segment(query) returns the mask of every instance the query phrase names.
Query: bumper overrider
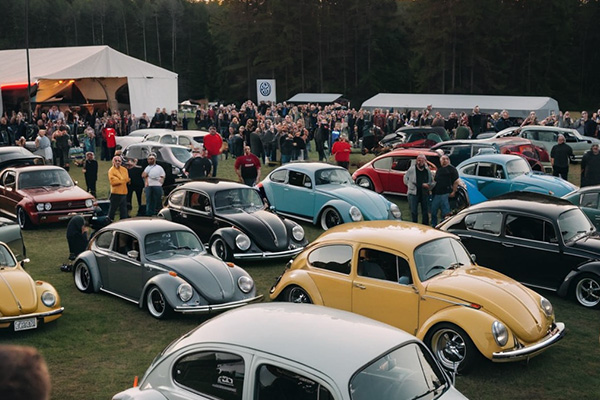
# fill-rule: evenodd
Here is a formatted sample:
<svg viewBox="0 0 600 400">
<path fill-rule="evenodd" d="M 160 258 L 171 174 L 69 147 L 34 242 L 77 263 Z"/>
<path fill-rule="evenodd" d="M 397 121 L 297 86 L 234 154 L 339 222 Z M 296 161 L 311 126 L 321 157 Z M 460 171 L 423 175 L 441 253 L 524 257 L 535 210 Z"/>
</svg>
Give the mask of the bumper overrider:
<svg viewBox="0 0 600 400">
<path fill-rule="evenodd" d="M 0 317 L 0 323 L 4 323 L 13 322 L 19 320 L 27 319 L 32 318 L 42 319 L 48 317 L 58 315 L 63 313 L 65 307 L 61 307 L 54 310 L 44 312 L 25 314 L 20 315 L 16 316 L 8 316 Z"/>
<path fill-rule="evenodd" d="M 215 312 L 219 312 L 240 307 L 245 305 L 262 301 L 264 295 L 260 295 L 254 297 L 233 302 L 225 303 L 221 304 L 201 305 L 181 305 L 174 308 L 174 312 L 179 312 L 185 314 L 207 314 Z"/>
<path fill-rule="evenodd" d="M 294 256 L 300 253 L 304 248 L 303 246 L 279 252 L 258 252 L 236 253 L 233 254 L 234 259 L 267 259 L 289 257 Z"/>
<path fill-rule="evenodd" d="M 536 343 L 531 345 L 501 352 L 494 352 L 491 359 L 496 362 L 512 361 L 516 361 L 533 357 L 544 351 L 549 347 L 555 344 L 563 338 L 565 333 L 565 327 L 564 323 L 558 322 L 552 325 L 552 327 L 546 336 Z"/>
</svg>

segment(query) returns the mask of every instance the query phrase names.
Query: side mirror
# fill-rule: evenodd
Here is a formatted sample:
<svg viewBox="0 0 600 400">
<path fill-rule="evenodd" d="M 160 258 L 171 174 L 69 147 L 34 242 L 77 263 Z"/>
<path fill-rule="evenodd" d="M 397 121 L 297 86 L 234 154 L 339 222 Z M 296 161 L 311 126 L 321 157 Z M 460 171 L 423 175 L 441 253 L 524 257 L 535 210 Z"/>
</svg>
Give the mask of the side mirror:
<svg viewBox="0 0 600 400">
<path fill-rule="evenodd" d="M 309 188 L 313 187 L 312 186 L 310 182 L 305 182 L 304 185 L 304 187 Z"/>
<path fill-rule="evenodd" d="M 21 260 L 21 263 L 25 264 L 30 262 L 30 259 L 28 258 L 24 258 L 26 259 Z"/>
<path fill-rule="evenodd" d="M 275 206 L 270 206 L 269 209 L 270 211 L 275 212 L 276 211 Z"/>
<path fill-rule="evenodd" d="M 470 257 L 473 263 L 476 263 L 476 255 L 474 254 L 470 254 Z"/>
<path fill-rule="evenodd" d="M 139 257 L 139 252 L 135 250 L 131 250 L 127 252 L 127 256 L 130 258 L 135 259 L 137 260 Z"/>
<path fill-rule="evenodd" d="M 78 182 L 76 179 L 74 182 L 75 186 L 78 186 Z"/>
</svg>

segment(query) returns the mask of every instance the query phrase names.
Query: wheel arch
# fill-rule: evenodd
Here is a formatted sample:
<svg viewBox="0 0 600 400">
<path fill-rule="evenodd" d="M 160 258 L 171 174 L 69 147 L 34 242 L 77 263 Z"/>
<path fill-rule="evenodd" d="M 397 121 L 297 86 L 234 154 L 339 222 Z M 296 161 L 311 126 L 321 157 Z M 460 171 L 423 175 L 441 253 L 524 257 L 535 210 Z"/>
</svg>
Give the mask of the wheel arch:
<svg viewBox="0 0 600 400">
<path fill-rule="evenodd" d="M 99 292 L 102 285 L 102 281 L 99 268 L 94 253 L 90 250 L 86 250 L 77 257 L 73 262 L 73 266 L 75 266 L 80 262 L 85 262 L 89 268 L 91 276 L 93 291 L 95 293 Z"/>
<path fill-rule="evenodd" d="M 562 297 L 567 297 L 571 291 L 574 287 L 573 285 L 575 284 L 580 276 L 585 273 L 590 273 L 596 275 L 600 281 L 600 262 L 595 261 L 593 262 L 588 262 L 581 265 L 574 270 L 570 271 L 568 275 L 564 279 L 559 288 L 557 294 Z"/>
<path fill-rule="evenodd" d="M 158 212 L 158 216 L 164 218 L 165 220 L 172 221 L 172 216 L 169 208 L 165 207 Z"/>
<path fill-rule="evenodd" d="M 212 242 L 215 237 L 221 237 L 230 248 L 233 253 L 236 250 L 235 239 L 238 234 L 243 233 L 247 235 L 250 239 L 252 243 L 254 242 L 251 236 L 248 235 L 244 232 L 238 229 L 231 227 L 223 227 L 225 228 L 220 228 L 215 231 L 211 236 L 209 242 L 209 246 Z"/>
<path fill-rule="evenodd" d="M 337 199 L 331 199 L 321 206 L 320 210 L 313 219 L 313 224 L 318 225 L 320 224 L 320 220 L 324 211 L 328 208 L 332 208 L 336 210 L 340 215 L 344 223 L 348 222 L 352 222 L 349 212 L 349 210 L 352 205 L 343 200 Z"/>
<path fill-rule="evenodd" d="M 282 295 L 288 287 L 298 286 L 305 290 L 309 295 L 313 304 L 320 305 L 324 305 L 322 297 L 318 288 L 314 281 L 306 271 L 294 270 L 296 271 L 290 271 L 285 274 L 274 289 L 270 294 L 271 300 L 278 301 L 283 301 Z"/>
<path fill-rule="evenodd" d="M 175 307 L 181 303 L 177 296 L 177 289 L 180 284 L 187 283 L 184 279 L 178 276 L 173 276 L 168 273 L 163 273 L 150 278 L 145 284 L 138 302 L 139 307 L 143 309 L 146 305 L 145 299 L 148 292 L 151 287 L 155 286 L 160 289 L 171 308 L 175 309 Z M 197 292 L 192 284 L 193 292 Z"/>
<path fill-rule="evenodd" d="M 383 186 L 379 177 L 378 174 L 373 173 L 371 174 L 364 172 L 360 172 L 362 173 L 357 174 L 355 180 L 354 178 L 355 183 L 361 177 L 365 177 L 369 179 L 372 182 L 373 186 L 373 191 L 374 191 L 381 194 L 383 191 Z"/>
</svg>

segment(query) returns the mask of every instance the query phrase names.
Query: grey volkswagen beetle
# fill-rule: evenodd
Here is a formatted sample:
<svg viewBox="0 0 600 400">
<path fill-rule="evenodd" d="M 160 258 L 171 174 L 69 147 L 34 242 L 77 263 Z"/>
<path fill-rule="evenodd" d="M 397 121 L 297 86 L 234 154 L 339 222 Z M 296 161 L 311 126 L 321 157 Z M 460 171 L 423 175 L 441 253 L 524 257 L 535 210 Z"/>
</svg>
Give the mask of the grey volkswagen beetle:
<svg viewBox="0 0 600 400">
<path fill-rule="evenodd" d="M 80 254 L 74 262 L 74 283 L 78 290 L 87 293 L 102 291 L 130 301 L 146 308 L 153 317 L 160 319 L 167 317 L 173 312 L 184 313 L 210 313 L 234 308 L 262 300 L 262 295 L 257 296 L 254 281 L 245 270 L 231 263 L 226 263 L 208 254 L 195 233 L 185 226 L 162 219 L 152 218 L 137 218 L 118 221 L 100 230 L 91 240 L 87 250 Z"/>
</svg>

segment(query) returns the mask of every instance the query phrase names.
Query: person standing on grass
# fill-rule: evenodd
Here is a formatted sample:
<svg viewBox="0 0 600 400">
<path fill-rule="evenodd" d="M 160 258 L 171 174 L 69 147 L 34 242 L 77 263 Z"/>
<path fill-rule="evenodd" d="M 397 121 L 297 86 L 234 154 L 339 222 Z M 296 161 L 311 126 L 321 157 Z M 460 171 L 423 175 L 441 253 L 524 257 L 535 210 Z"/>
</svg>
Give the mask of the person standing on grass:
<svg viewBox="0 0 600 400">
<path fill-rule="evenodd" d="M 261 167 L 261 163 L 259 158 L 251 152 L 251 147 L 245 145 L 244 150 L 244 155 L 237 157 L 235 163 L 234 167 L 240 181 L 249 186 L 253 186 L 259 181 L 260 177 Z"/>
<path fill-rule="evenodd" d="M 151 216 L 156 215 L 161 205 L 162 194 L 163 192 L 162 186 L 166 176 L 164 169 L 156 163 L 156 154 L 150 153 L 147 158 L 148 165 L 144 170 L 142 177 L 145 181 L 146 211 L 146 216 Z"/>
<path fill-rule="evenodd" d="M 215 126 L 211 125 L 209 128 L 209 135 L 204 136 L 204 142 L 203 144 L 208 153 L 208 156 L 211 161 L 213 169 L 212 170 L 212 176 L 216 178 L 219 155 L 221 154 L 223 141 L 221 137 L 218 133 Z"/>
<path fill-rule="evenodd" d="M 600 149 L 598 144 L 593 144 L 590 150 L 583 155 L 581 162 L 581 187 L 587 186 L 598 185 L 600 184 Z"/>
<path fill-rule="evenodd" d="M 349 165 L 351 149 L 351 146 L 347 139 L 347 135 L 341 135 L 337 141 L 333 145 L 331 150 L 336 162 L 338 166 L 342 166 L 346 169 L 349 169 Z"/>
<path fill-rule="evenodd" d="M 96 185 L 98 173 L 98 164 L 94 156 L 94 152 L 86 152 L 86 158 L 84 161 L 82 171 L 84 175 L 86 184 L 86 190 L 96 198 Z"/>
<path fill-rule="evenodd" d="M 573 156 L 573 150 L 569 145 L 565 143 L 565 138 L 563 134 L 559 134 L 557 139 L 558 143 L 552 147 L 550 154 L 551 162 L 553 170 L 553 176 L 560 176 L 563 180 L 568 180 L 568 176 L 569 166 L 570 161 Z"/>
<path fill-rule="evenodd" d="M 455 167 L 450 164 L 449 156 L 443 154 L 440 158 L 441 167 L 437 169 L 434 180 L 435 180 L 435 184 L 432 189 L 433 199 L 432 197 L 431 212 L 431 218 L 432 226 L 435 227 L 438 221 L 438 211 L 441 210 L 442 221 L 450 212 L 449 198 L 455 196 L 459 181 L 459 176 Z"/>
<path fill-rule="evenodd" d="M 110 220 L 113 221 L 115 217 L 117 209 L 119 210 L 120 219 L 128 218 L 127 209 L 127 194 L 128 190 L 127 185 L 130 181 L 128 170 L 120 164 L 123 162 L 120 156 L 114 156 L 112 160 L 113 165 L 108 171 L 108 175 L 110 187 L 110 203 L 108 215 Z"/>
<path fill-rule="evenodd" d="M 199 147 L 195 147 L 192 152 L 193 157 L 188 160 L 185 164 L 183 168 L 184 172 L 189 179 L 195 179 L 207 177 L 209 176 L 212 168 L 212 163 L 207 157 L 207 152 L 205 148 L 201 149 Z"/>
<path fill-rule="evenodd" d="M 419 154 L 414 162 L 404 176 L 403 180 L 407 188 L 408 201 L 411 214 L 412 222 L 418 223 L 418 211 L 419 203 L 421 206 L 421 215 L 422 213 L 421 223 L 425 225 L 429 225 L 429 212 L 428 210 L 430 189 L 433 185 L 433 176 L 429 168 L 425 155 Z"/>
</svg>

